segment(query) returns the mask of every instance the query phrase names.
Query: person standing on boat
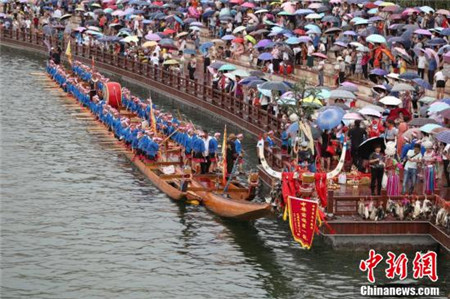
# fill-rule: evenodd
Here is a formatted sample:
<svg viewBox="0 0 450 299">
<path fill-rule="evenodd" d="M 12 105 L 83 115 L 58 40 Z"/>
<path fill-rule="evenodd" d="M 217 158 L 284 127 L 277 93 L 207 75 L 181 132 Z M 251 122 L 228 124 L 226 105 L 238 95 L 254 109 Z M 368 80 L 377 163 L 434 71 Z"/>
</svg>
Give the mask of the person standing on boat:
<svg viewBox="0 0 450 299">
<path fill-rule="evenodd" d="M 209 159 L 211 163 L 209 168 L 209 172 L 212 173 L 213 173 L 216 171 L 217 167 L 217 158 L 219 139 L 221 134 L 217 132 L 216 132 L 212 138 L 210 140 L 208 146 L 209 155 Z"/>
<path fill-rule="evenodd" d="M 201 164 L 201 173 L 204 174 L 208 173 L 211 163 L 209 155 L 209 143 L 212 137 L 210 136 L 209 135 L 207 131 L 204 131 L 202 138 L 202 141 L 203 139 L 205 149 L 203 154 L 204 158 L 203 162 Z"/>
<path fill-rule="evenodd" d="M 201 172 L 201 163 L 204 163 L 204 154 L 206 150 L 205 145 L 205 141 L 201 138 L 204 137 L 204 133 L 200 132 L 199 131 L 198 137 L 194 135 L 192 146 L 193 153 L 192 166 L 193 169 L 197 174 Z"/>
<path fill-rule="evenodd" d="M 192 163 L 191 165 L 192 159 L 192 153 L 193 135 L 193 131 L 192 129 L 188 129 L 187 133 L 184 139 L 184 144 L 183 144 L 185 151 L 185 165 L 188 166 L 192 167 Z"/>
<path fill-rule="evenodd" d="M 226 157 L 227 165 L 227 172 L 228 176 L 227 179 L 231 178 L 231 175 L 233 171 L 233 168 L 235 161 L 238 157 L 235 146 L 236 137 L 235 134 L 230 134 L 227 141 Z"/>
<path fill-rule="evenodd" d="M 375 146 L 375 150 L 369 157 L 369 162 L 371 169 L 371 194 L 375 196 L 375 187 L 377 187 L 377 195 L 381 195 L 382 180 L 384 172 L 384 157 L 382 153 L 381 152 L 381 145 L 377 145 Z"/>
<path fill-rule="evenodd" d="M 244 153 L 242 149 L 242 141 L 244 137 L 243 134 L 238 134 L 236 138 L 237 138 L 235 142 L 235 149 L 238 156 L 239 161 L 238 164 L 239 173 L 243 173 L 243 155 Z"/>
</svg>

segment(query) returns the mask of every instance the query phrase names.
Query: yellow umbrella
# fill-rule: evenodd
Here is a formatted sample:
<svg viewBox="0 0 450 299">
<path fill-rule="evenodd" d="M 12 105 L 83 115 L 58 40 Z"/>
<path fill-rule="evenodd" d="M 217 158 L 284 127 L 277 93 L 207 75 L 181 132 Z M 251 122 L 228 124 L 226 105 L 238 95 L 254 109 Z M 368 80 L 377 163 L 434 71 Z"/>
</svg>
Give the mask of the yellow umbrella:
<svg viewBox="0 0 450 299">
<path fill-rule="evenodd" d="M 384 7 L 391 6 L 395 5 L 395 3 L 389 2 L 384 2 L 380 4 L 377 6 Z"/>
<path fill-rule="evenodd" d="M 179 64 L 179 61 L 178 61 L 174 59 L 171 59 L 166 61 L 162 64 L 167 65 L 174 65 Z"/>
<path fill-rule="evenodd" d="M 249 41 L 253 44 L 256 44 L 256 42 L 255 38 L 251 37 L 253 36 L 248 35 L 247 34 L 244 38 Z"/>
<path fill-rule="evenodd" d="M 129 43 L 132 42 L 136 42 L 136 44 L 139 40 L 140 39 L 136 36 L 127 36 L 127 37 L 121 40 L 121 41 Z"/>
<path fill-rule="evenodd" d="M 146 42 L 141 46 L 145 48 L 152 47 L 153 47 L 157 45 L 157 42 L 155 41 L 148 41 Z"/>
<path fill-rule="evenodd" d="M 312 104 L 320 106 L 324 106 L 323 105 L 320 99 L 316 98 L 312 96 L 309 96 L 307 97 L 302 100 L 304 104 L 305 103 Z"/>
</svg>

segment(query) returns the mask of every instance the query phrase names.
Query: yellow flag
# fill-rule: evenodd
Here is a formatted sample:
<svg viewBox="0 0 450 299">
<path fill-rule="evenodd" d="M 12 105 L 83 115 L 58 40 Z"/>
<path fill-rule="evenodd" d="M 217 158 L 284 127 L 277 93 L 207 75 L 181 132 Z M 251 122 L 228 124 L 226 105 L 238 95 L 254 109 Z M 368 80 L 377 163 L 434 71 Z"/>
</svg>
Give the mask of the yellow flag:
<svg viewBox="0 0 450 299">
<path fill-rule="evenodd" d="M 227 179 L 227 130 L 226 125 L 225 125 L 223 137 L 222 152 L 222 170 L 223 180 L 223 184 L 226 185 Z"/>
<path fill-rule="evenodd" d="M 65 55 L 66 55 L 70 65 L 72 65 L 72 54 L 71 52 L 70 39 L 67 44 L 67 49 L 66 47 Z"/>
</svg>

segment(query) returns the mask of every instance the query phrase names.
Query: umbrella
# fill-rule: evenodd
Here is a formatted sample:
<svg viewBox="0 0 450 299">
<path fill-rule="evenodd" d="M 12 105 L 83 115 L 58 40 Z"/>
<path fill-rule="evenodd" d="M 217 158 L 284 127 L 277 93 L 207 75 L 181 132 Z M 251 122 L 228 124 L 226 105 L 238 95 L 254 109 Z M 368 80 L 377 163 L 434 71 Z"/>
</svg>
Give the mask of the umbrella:
<svg viewBox="0 0 450 299">
<path fill-rule="evenodd" d="M 414 87 L 408 84 L 402 83 L 396 83 L 393 87 L 391 91 L 393 92 L 408 91 L 413 91 L 415 90 Z"/>
<path fill-rule="evenodd" d="M 434 104 L 433 104 L 429 107 L 427 111 L 430 113 L 439 112 L 444 110 L 450 108 L 450 105 L 449 105 L 445 103 L 439 102 Z"/>
<path fill-rule="evenodd" d="M 427 124 L 437 124 L 437 121 L 433 119 L 429 118 L 415 118 L 408 123 L 410 126 L 419 127 L 423 126 Z"/>
<path fill-rule="evenodd" d="M 336 89 L 336 90 L 331 91 L 329 99 L 356 99 L 356 97 L 352 92 L 345 90 Z"/>
<path fill-rule="evenodd" d="M 302 99 L 302 106 L 309 106 L 314 108 L 318 108 L 323 106 L 323 104 L 321 100 L 317 97 L 311 95 Z"/>
<path fill-rule="evenodd" d="M 424 132 L 428 134 L 430 134 L 432 130 L 438 128 L 439 128 L 443 127 L 437 124 L 433 124 L 429 123 L 431 124 L 426 124 L 420 127 L 419 129 L 423 132 Z"/>
<path fill-rule="evenodd" d="M 268 60 L 272 60 L 273 58 L 272 54 L 267 52 L 260 54 L 258 57 L 259 60 L 263 60 L 264 61 Z"/>
<path fill-rule="evenodd" d="M 148 41 L 146 42 L 141 46 L 145 48 L 149 47 L 152 47 L 157 45 L 157 42 L 155 41 Z"/>
<path fill-rule="evenodd" d="M 181 32 L 177 34 L 176 37 L 179 38 L 185 36 L 186 36 L 190 33 L 186 32 Z"/>
<path fill-rule="evenodd" d="M 382 36 L 377 34 L 370 34 L 366 39 L 367 42 L 376 43 L 381 43 L 386 44 L 387 42 L 385 38 L 385 37 Z"/>
<path fill-rule="evenodd" d="M 153 41 L 160 41 L 161 39 L 161 37 L 159 35 L 152 33 L 148 34 L 145 37 L 146 40 Z"/>
<path fill-rule="evenodd" d="M 286 91 L 290 89 L 288 85 L 287 86 L 284 82 L 276 81 L 269 81 L 264 83 L 259 86 L 260 89 L 264 89 L 274 91 L 272 90 L 279 91 Z"/>
<path fill-rule="evenodd" d="M 342 120 L 344 115 L 340 110 L 336 109 L 327 109 L 327 110 L 320 112 L 317 118 L 316 122 L 318 127 L 323 130 L 328 130 L 332 129 L 336 127 L 340 124 Z"/>
<path fill-rule="evenodd" d="M 447 109 L 443 110 L 439 113 L 443 118 L 450 119 L 450 109 Z"/>
<path fill-rule="evenodd" d="M 447 44 L 446 40 L 442 38 L 436 38 L 432 39 L 426 42 L 427 45 L 432 46 L 436 46 L 443 45 Z"/>
<path fill-rule="evenodd" d="M 239 26 L 235 28 L 232 32 L 234 34 L 238 33 L 245 30 L 247 28 L 244 26 Z"/>
<path fill-rule="evenodd" d="M 343 117 L 344 120 L 363 120 L 364 118 L 360 113 L 354 112 L 347 112 Z"/>
<path fill-rule="evenodd" d="M 370 74 L 371 74 L 379 76 L 384 76 L 388 74 L 388 72 L 384 70 L 379 68 L 376 68 L 372 70 L 371 69 Z"/>
<path fill-rule="evenodd" d="M 337 27 L 333 27 L 331 28 L 330 28 L 325 31 L 324 30 L 324 34 L 333 34 L 337 32 L 341 32 L 342 30 L 342 29 Z"/>
<path fill-rule="evenodd" d="M 218 70 L 221 71 L 232 71 L 236 70 L 236 67 L 234 65 L 226 64 L 221 66 L 220 66 Z"/>
<path fill-rule="evenodd" d="M 413 32 L 416 34 L 430 36 L 432 36 L 432 34 L 429 30 L 425 29 L 417 29 Z"/>
<path fill-rule="evenodd" d="M 229 41 L 235 39 L 236 37 L 232 35 L 226 35 L 221 38 L 223 40 Z"/>
<path fill-rule="evenodd" d="M 322 53 L 317 52 L 315 53 L 314 53 L 311 55 L 319 58 L 327 59 L 328 58 L 327 55 L 326 55 Z"/>
<path fill-rule="evenodd" d="M 256 42 L 255 38 L 250 35 L 247 35 L 243 38 L 249 41 L 253 44 L 256 44 Z"/>
<path fill-rule="evenodd" d="M 435 135 L 442 132 L 450 130 L 448 129 L 450 128 L 440 127 L 436 127 L 438 128 L 434 128 L 431 132 L 431 134 Z"/>
<path fill-rule="evenodd" d="M 249 77 L 250 75 L 251 74 L 244 70 L 236 70 L 232 72 L 233 75 L 238 76 L 242 78 L 243 77 Z"/>
<path fill-rule="evenodd" d="M 406 72 L 399 75 L 399 77 L 400 79 L 411 80 L 418 78 L 419 78 L 419 75 L 415 72 L 408 71 L 410 72 Z"/>
<path fill-rule="evenodd" d="M 426 104 L 429 104 L 437 100 L 436 99 L 436 98 L 428 96 L 426 96 L 422 97 L 420 100 L 419 98 L 419 102 Z"/>
<path fill-rule="evenodd" d="M 63 20 L 64 20 L 68 19 L 72 17 L 72 14 L 66 14 L 60 17 L 61 22 Z"/>
<path fill-rule="evenodd" d="M 184 54 L 189 55 L 193 55 L 197 54 L 197 51 L 194 49 L 185 49 L 183 52 Z"/>
<path fill-rule="evenodd" d="M 446 130 L 446 131 L 441 132 L 435 135 L 436 140 L 437 140 L 444 143 L 449 144 L 450 144 L 450 130 Z"/>
<path fill-rule="evenodd" d="M 421 139 L 423 137 L 423 133 L 421 132 L 419 128 L 411 128 L 404 132 L 402 136 L 407 138 L 408 139 L 412 139 L 413 137 L 419 139 Z"/>
<path fill-rule="evenodd" d="M 259 70 L 252 70 L 254 71 L 250 71 L 250 75 L 252 76 L 261 77 L 265 76 L 265 73 Z"/>
<path fill-rule="evenodd" d="M 413 81 L 414 82 L 421 87 L 425 89 L 432 90 L 432 86 L 426 81 L 420 78 L 417 78 L 413 79 Z"/>
<path fill-rule="evenodd" d="M 132 42 L 136 42 L 136 44 L 139 40 L 140 39 L 136 36 L 128 36 L 123 39 L 119 41 L 129 43 Z"/>
<path fill-rule="evenodd" d="M 381 112 L 373 108 L 369 107 L 365 107 L 359 110 L 359 112 L 360 114 L 365 115 L 379 117 L 381 117 Z"/>
<path fill-rule="evenodd" d="M 387 118 L 387 120 L 391 119 L 394 120 L 398 118 L 401 112 L 404 116 L 409 118 L 410 120 L 411 118 L 411 114 L 408 109 L 402 108 L 393 108 L 395 109 L 391 109 L 389 114 Z"/>
<path fill-rule="evenodd" d="M 340 89 L 346 90 L 352 92 L 357 92 L 359 89 L 357 85 L 351 82 L 350 82 L 347 81 L 343 82 L 339 88 Z"/>
<path fill-rule="evenodd" d="M 374 152 L 375 146 L 379 145 L 382 149 L 383 152 L 385 148 L 385 145 L 384 138 L 380 137 L 374 137 L 368 139 L 363 142 L 362 142 L 358 148 L 358 152 L 361 158 L 365 159 L 369 159 L 370 154 Z"/>
<path fill-rule="evenodd" d="M 379 103 L 380 102 L 384 104 L 387 105 L 397 106 L 401 104 L 402 102 L 403 101 L 398 98 L 393 96 L 387 96 L 380 99 Z"/>
<path fill-rule="evenodd" d="M 174 59 L 169 59 L 171 60 L 167 60 L 163 62 L 163 65 L 175 65 L 179 64 L 179 61 L 178 61 Z"/>
</svg>

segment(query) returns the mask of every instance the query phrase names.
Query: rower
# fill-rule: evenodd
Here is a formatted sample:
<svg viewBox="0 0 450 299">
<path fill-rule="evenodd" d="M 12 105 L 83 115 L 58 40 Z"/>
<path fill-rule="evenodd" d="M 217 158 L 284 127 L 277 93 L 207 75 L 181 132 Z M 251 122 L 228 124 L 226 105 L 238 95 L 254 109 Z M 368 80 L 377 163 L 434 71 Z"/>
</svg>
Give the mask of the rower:
<svg viewBox="0 0 450 299">
<path fill-rule="evenodd" d="M 188 129 L 186 136 L 184 138 L 184 143 L 183 145 L 185 149 L 185 165 L 190 166 L 191 166 L 192 158 L 192 154 L 193 136 L 193 131 L 192 129 Z"/>
<path fill-rule="evenodd" d="M 209 168 L 209 172 L 212 173 L 213 173 L 216 171 L 217 167 L 217 163 L 218 145 L 218 138 L 219 140 L 221 134 L 218 132 L 216 132 L 212 138 L 210 140 L 208 145 L 209 159 L 211 163 Z"/>
<path fill-rule="evenodd" d="M 192 167 L 196 174 L 201 172 L 200 164 L 205 162 L 204 161 L 204 154 L 206 150 L 205 145 L 205 141 L 201 138 L 204 137 L 204 133 L 199 131 L 198 136 L 194 136 L 192 144 L 193 156 L 192 163 Z"/>
<path fill-rule="evenodd" d="M 239 134 L 236 136 L 237 138 L 235 142 L 235 149 L 238 156 L 239 161 L 238 164 L 239 169 L 238 167 L 240 173 L 243 173 L 243 155 L 244 153 L 242 149 L 242 141 L 244 137 L 243 134 Z"/>
</svg>

